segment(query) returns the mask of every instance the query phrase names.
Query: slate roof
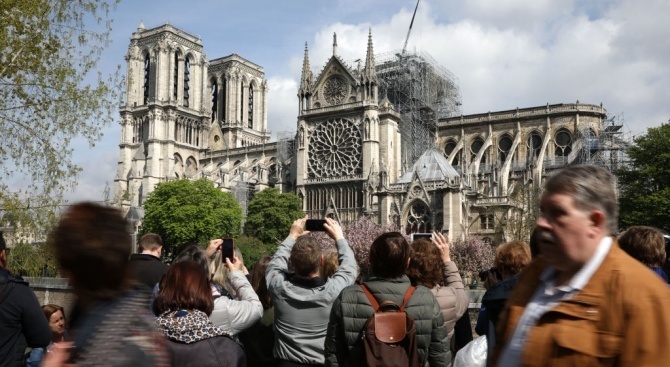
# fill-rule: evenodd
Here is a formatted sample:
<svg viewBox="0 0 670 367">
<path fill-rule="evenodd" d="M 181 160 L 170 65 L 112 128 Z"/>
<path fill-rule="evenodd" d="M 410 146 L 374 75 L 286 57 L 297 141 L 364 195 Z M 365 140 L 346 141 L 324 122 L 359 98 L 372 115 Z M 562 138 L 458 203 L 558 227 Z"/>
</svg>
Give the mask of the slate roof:
<svg viewBox="0 0 670 367">
<path fill-rule="evenodd" d="M 413 182 L 414 172 L 418 173 L 419 178 L 424 182 L 447 181 L 451 181 L 459 177 L 459 173 L 449 164 L 446 158 L 437 148 L 431 148 L 426 151 L 414 164 L 412 168 L 403 174 L 396 183 L 400 184 Z"/>
</svg>

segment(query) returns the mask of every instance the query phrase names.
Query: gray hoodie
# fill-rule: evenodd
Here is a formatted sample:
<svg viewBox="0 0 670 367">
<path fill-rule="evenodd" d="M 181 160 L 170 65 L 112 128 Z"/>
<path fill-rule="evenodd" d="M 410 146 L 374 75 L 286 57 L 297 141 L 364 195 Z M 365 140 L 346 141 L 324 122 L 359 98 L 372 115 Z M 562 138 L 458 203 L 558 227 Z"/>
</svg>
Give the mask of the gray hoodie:
<svg viewBox="0 0 670 367">
<path fill-rule="evenodd" d="M 275 354 L 277 358 L 305 364 L 324 364 L 324 345 L 329 316 L 333 302 L 344 288 L 354 283 L 357 271 L 357 266 L 353 252 L 344 238 L 336 242 L 340 265 L 334 275 L 323 283 L 312 286 L 298 285 L 288 280 L 293 274 L 288 272 L 288 262 L 295 240 L 287 238 L 278 248 L 266 271 L 266 279 L 275 309 Z"/>
</svg>

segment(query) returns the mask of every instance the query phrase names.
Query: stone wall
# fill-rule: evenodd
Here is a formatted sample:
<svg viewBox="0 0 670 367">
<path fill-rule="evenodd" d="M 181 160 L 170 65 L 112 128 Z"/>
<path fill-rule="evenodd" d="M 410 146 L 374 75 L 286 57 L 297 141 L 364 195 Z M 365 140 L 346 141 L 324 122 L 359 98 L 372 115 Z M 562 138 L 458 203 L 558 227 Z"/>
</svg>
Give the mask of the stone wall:
<svg viewBox="0 0 670 367">
<path fill-rule="evenodd" d="M 51 304 L 55 304 L 63 307 L 67 318 L 70 314 L 74 305 L 75 299 L 72 289 L 67 279 L 61 278 L 40 278 L 26 277 L 23 279 L 29 282 L 30 287 L 34 292 L 40 304 L 40 305 Z"/>
</svg>

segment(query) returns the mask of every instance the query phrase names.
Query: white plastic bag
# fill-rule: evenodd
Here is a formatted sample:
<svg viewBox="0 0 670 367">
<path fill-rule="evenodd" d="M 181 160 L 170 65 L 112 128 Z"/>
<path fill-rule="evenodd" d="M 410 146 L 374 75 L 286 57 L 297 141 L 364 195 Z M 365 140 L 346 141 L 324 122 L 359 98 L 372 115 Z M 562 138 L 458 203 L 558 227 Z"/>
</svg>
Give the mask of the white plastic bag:
<svg viewBox="0 0 670 367">
<path fill-rule="evenodd" d="M 478 337 L 470 342 L 457 352 L 453 365 L 453 367 L 485 367 L 487 358 L 487 344 L 486 335 Z"/>
</svg>

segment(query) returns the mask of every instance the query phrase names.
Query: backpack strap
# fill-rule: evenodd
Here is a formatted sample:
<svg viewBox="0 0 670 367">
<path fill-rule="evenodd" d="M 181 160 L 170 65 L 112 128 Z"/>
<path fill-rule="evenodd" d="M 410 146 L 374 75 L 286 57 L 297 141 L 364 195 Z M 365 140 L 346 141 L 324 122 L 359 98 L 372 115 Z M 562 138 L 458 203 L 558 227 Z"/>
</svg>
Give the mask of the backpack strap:
<svg viewBox="0 0 670 367">
<path fill-rule="evenodd" d="M 365 284 L 360 284 L 360 286 L 362 290 L 367 297 L 375 312 L 379 309 L 379 304 L 378 302 L 372 294 Z"/>
<path fill-rule="evenodd" d="M 404 297 L 403 303 L 400 308 L 400 312 L 403 312 L 406 305 L 410 299 L 413 293 L 416 288 L 415 287 L 410 285 L 407 290 Z"/>
</svg>

